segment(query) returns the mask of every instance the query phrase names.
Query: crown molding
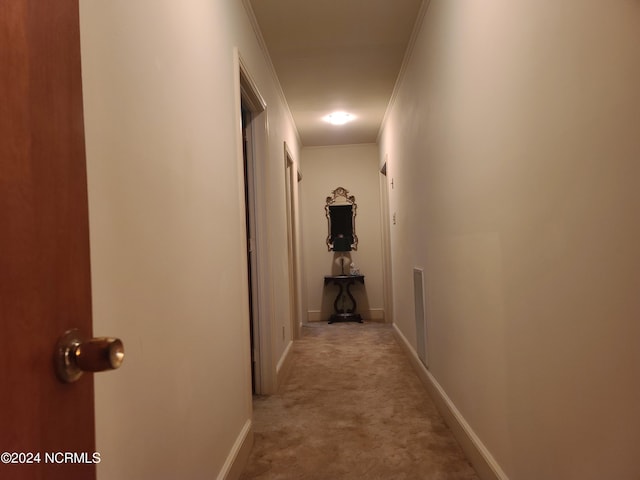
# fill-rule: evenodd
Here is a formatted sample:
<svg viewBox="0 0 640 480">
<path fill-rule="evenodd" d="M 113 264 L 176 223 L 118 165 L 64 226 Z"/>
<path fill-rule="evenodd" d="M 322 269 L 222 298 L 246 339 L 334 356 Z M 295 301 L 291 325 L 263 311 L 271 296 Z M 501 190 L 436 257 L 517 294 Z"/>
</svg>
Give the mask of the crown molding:
<svg viewBox="0 0 640 480">
<path fill-rule="evenodd" d="M 263 54 L 269 70 L 274 81 L 276 89 L 280 98 L 284 105 L 285 109 L 293 127 L 299 147 L 302 148 L 302 142 L 290 108 L 287 101 L 267 47 L 258 22 L 252 7 L 250 0 L 242 0 L 242 3 L 255 35 L 259 47 Z"/>
</svg>

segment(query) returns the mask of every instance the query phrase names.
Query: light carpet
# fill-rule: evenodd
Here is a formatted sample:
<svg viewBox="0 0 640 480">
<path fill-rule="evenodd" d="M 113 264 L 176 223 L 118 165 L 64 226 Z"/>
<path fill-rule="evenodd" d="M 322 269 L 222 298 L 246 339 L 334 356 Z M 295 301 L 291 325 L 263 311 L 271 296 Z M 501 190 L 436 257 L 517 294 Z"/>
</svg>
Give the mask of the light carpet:
<svg viewBox="0 0 640 480">
<path fill-rule="evenodd" d="M 303 327 L 303 337 L 293 344 L 293 365 L 290 373 L 277 395 L 254 397 L 254 446 L 241 479 L 326 480 L 352 479 L 385 480 L 478 480 L 477 476 L 419 380 L 397 342 L 389 324 L 366 323 L 312 323 Z"/>
</svg>

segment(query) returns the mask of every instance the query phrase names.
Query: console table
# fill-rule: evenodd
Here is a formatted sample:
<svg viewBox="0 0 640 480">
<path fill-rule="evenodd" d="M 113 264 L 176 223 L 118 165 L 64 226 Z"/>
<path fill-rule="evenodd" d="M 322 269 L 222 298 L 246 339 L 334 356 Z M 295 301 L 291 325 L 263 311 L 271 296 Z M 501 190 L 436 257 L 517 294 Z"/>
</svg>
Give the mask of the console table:
<svg viewBox="0 0 640 480">
<path fill-rule="evenodd" d="M 324 285 L 333 284 L 338 286 L 339 290 L 334 302 L 334 311 L 329 320 L 329 324 L 339 321 L 356 321 L 362 323 L 361 315 L 356 312 L 357 305 L 355 299 L 350 291 L 350 287 L 357 282 L 364 284 L 364 275 L 333 275 L 324 277 Z"/>
</svg>

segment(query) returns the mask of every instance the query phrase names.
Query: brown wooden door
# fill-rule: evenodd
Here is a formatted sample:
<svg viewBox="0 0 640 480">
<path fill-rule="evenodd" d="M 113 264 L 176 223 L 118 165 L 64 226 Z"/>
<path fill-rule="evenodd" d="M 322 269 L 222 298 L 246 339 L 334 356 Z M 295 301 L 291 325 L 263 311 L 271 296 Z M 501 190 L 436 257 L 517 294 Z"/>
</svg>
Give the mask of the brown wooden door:
<svg viewBox="0 0 640 480">
<path fill-rule="evenodd" d="M 0 451 L 28 454 L 20 457 L 3 456 L 3 460 L 32 461 L 39 455 L 39 463 L 24 464 L 0 463 L 0 479 L 95 479 L 94 449 L 93 377 L 88 373 L 73 384 L 62 383 L 55 376 L 52 358 L 57 338 L 70 328 L 79 328 L 87 335 L 92 335 L 87 193 L 81 84 L 78 0 L 2 0 L 0 6 Z M 74 457 L 61 457 L 58 452 L 81 454 Z"/>
</svg>

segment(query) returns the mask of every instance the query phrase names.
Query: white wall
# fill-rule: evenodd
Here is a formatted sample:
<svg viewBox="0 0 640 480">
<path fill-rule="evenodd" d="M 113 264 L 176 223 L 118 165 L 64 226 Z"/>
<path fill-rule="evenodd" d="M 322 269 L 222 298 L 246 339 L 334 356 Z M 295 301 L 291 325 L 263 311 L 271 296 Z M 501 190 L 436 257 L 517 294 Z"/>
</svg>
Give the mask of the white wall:
<svg viewBox="0 0 640 480">
<path fill-rule="evenodd" d="M 237 62 L 233 52 L 236 47 L 266 102 L 269 121 L 269 151 L 261 157 L 265 195 L 268 201 L 268 285 L 269 311 L 263 313 L 273 321 L 273 331 L 287 325 L 286 339 L 274 338 L 273 369 L 291 338 L 287 288 L 288 281 L 286 240 L 283 141 L 287 141 L 295 162 L 298 157 L 298 138 L 242 4 L 231 0 L 115 0 L 107 2 L 81 0 L 81 31 L 90 213 L 94 323 L 95 334 L 119 336 L 125 343 L 126 359 L 121 371 L 96 376 L 96 412 L 97 446 L 102 455 L 97 477 L 105 479 L 215 478 L 227 471 L 225 465 L 250 425 L 251 411 L 248 300 Z"/>
<path fill-rule="evenodd" d="M 394 178 L 395 188 L 390 191 L 390 209 L 397 214 L 398 224 L 391 227 L 392 240 L 395 323 L 415 348 L 412 267 L 425 267 L 430 371 L 507 476 L 514 480 L 640 479 L 637 457 L 640 440 L 640 301 L 640 219 L 635 208 L 640 204 L 640 113 L 640 4 L 636 1 L 590 1 L 432 0 L 381 136 L 380 159 L 388 155 L 389 179 Z"/>
<path fill-rule="evenodd" d="M 349 252 L 352 260 L 365 276 L 365 288 L 357 286 L 351 288 L 358 305 L 357 311 L 366 319 L 382 320 L 384 303 L 382 291 L 382 268 L 379 175 L 378 163 L 379 151 L 376 144 L 362 144 L 340 146 L 303 148 L 301 152 L 302 165 L 304 173 L 304 188 L 301 197 L 301 206 L 303 221 L 304 259 L 308 314 L 307 321 L 327 320 L 333 311 L 333 304 L 337 291 L 335 286 L 323 287 L 324 276 L 339 272 L 339 268 L 333 263 L 336 253 L 327 251 L 326 240 L 328 227 L 324 206 L 327 198 L 338 187 L 345 187 L 357 200 L 356 232 L 359 239 L 357 250 Z"/>
</svg>

